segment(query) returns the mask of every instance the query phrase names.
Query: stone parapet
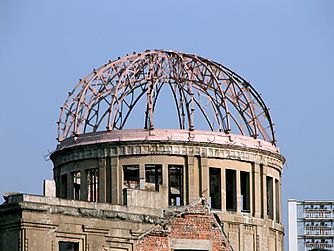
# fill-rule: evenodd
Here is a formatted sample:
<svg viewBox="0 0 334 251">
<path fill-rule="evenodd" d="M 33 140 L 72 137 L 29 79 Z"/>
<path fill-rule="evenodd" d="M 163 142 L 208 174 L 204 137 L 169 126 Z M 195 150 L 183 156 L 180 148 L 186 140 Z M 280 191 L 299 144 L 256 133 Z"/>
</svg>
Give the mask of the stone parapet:
<svg viewBox="0 0 334 251">
<path fill-rule="evenodd" d="M 132 207 L 117 205 L 113 205 L 106 203 L 89 202 L 85 201 L 71 200 L 27 194 L 15 194 L 6 198 L 6 202 L 0 206 L 0 215 L 3 215 L 3 220 L 9 211 L 18 210 L 36 211 L 54 214 L 85 217 L 101 219 L 117 219 L 135 222 L 155 224 L 159 223 L 163 213 L 162 209 L 148 208 L 138 206 Z"/>
</svg>

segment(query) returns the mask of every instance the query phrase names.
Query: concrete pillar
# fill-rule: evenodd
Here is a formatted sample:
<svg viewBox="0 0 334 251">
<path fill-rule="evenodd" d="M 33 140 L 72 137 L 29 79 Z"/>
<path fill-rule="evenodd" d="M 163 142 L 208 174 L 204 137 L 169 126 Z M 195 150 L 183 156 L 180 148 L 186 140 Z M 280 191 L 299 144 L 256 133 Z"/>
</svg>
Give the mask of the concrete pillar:
<svg viewBox="0 0 334 251">
<path fill-rule="evenodd" d="M 104 158 L 100 158 L 98 161 L 98 174 L 99 172 L 98 181 L 98 196 L 99 202 L 106 202 L 106 159 Z"/>
<path fill-rule="evenodd" d="M 122 174 L 120 171 L 119 162 L 119 158 L 117 157 L 112 157 L 111 160 L 111 184 L 112 190 L 111 188 L 112 200 L 112 204 L 119 204 L 121 203 L 122 189 L 122 183 L 121 178 L 122 180 Z"/>
<path fill-rule="evenodd" d="M 259 164 L 257 164 L 253 163 L 252 168 L 252 172 L 253 180 L 251 184 L 252 184 L 253 198 L 252 202 L 253 206 L 253 216 L 257 218 L 261 218 L 262 212 L 262 203 L 263 197 L 261 185 L 262 181 L 261 172 L 261 168 Z"/>
<path fill-rule="evenodd" d="M 168 172 L 168 164 L 164 163 L 162 163 L 162 188 L 159 192 L 163 194 L 164 198 L 167 198 L 164 201 L 164 205 L 163 203 L 162 207 L 168 207 L 169 201 L 169 197 L 168 189 L 169 191 L 169 186 L 168 181 L 169 183 Z"/>
<path fill-rule="evenodd" d="M 117 171 L 117 186 L 119 190 L 118 197 L 118 204 L 122 204 L 123 205 L 124 203 L 123 198 L 124 200 L 123 193 L 123 187 L 124 177 L 123 166 L 119 164 L 119 159 L 116 160 L 118 160 Z"/>
<path fill-rule="evenodd" d="M 80 173 L 80 200 L 87 201 L 88 197 L 87 191 L 88 193 L 87 184 L 87 175 L 86 170 L 81 170 Z"/>
<path fill-rule="evenodd" d="M 262 215 L 264 219 L 268 219 L 267 210 L 267 192 L 266 185 L 267 171 L 267 167 L 263 165 L 259 166 L 261 167 L 262 191 Z"/>
<path fill-rule="evenodd" d="M 238 246 L 239 244 L 238 249 L 239 250 L 246 251 L 246 249 L 244 249 L 245 240 L 244 235 L 244 226 L 245 225 L 241 224 L 239 226 Z M 241 172 L 236 172 L 239 173 Z"/>
<path fill-rule="evenodd" d="M 192 201 L 197 197 L 198 197 L 196 193 L 195 192 L 195 184 L 196 184 L 194 172 L 195 166 L 195 157 L 193 156 L 187 156 L 186 159 L 187 160 L 186 163 L 187 169 L 186 167 L 187 173 L 187 187 L 186 185 L 187 193 L 187 200 L 188 202 Z"/>
<path fill-rule="evenodd" d="M 169 168 L 168 165 L 169 164 L 164 164 L 163 162 L 162 167 L 162 186 L 167 189 L 164 190 L 168 190 L 169 185 L 168 182 L 169 182 L 168 175 L 169 170 L 167 169 Z"/>
<path fill-rule="evenodd" d="M 208 163 L 208 159 L 204 157 L 202 157 L 200 158 L 201 172 L 201 192 L 200 190 L 201 195 L 203 195 L 207 198 L 209 198 L 209 176 Z"/>
<path fill-rule="evenodd" d="M 252 169 L 249 173 L 249 182 L 248 186 L 249 192 L 249 208 L 250 212 L 249 210 L 250 215 L 253 215 L 254 210 L 253 205 L 253 189 L 254 183 L 253 185 L 254 181 L 253 178 Z"/>
<path fill-rule="evenodd" d="M 278 231 L 275 231 L 275 243 L 276 249 L 274 250 L 278 251 L 282 251 L 280 250 L 279 249 L 279 236 Z"/>
<path fill-rule="evenodd" d="M 222 211 L 226 211 L 226 169 L 222 167 L 221 168 L 221 197 L 222 201 L 221 203 L 222 207 Z"/>
<path fill-rule="evenodd" d="M 279 182 L 279 193 L 278 191 L 279 197 L 279 208 L 280 222 L 278 223 L 281 223 L 283 219 L 282 218 L 282 199 L 281 195 L 282 197 L 281 193 L 282 189 L 281 174 L 280 173 Z"/>
<path fill-rule="evenodd" d="M 54 197 L 56 197 L 56 185 L 54 180 L 49 180 L 45 179 L 43 183 L 43 196 Z"/>
<path fill-rule="evenodd" d="M 139 181 L 140 189 L 144 189 L 145 187 L 145 164 L 139 164 Z"/>
</svg>

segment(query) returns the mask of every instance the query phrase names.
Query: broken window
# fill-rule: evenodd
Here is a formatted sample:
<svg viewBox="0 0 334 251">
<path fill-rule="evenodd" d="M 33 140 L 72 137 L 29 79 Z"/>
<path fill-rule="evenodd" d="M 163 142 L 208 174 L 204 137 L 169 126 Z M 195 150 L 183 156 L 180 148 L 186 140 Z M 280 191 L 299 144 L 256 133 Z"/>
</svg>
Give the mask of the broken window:
<svg viewBox="0 0 334 251">
<path fill-rule="evenodd" d="M 236 211 L 237 209 L 237 203 L 236 184 L 236 171 L 234 170 L 226 169 L 226 209 L 232 211 Z"/>
<path fill-rule="evenodd" d="M 80 189 L 81 185 L 79 184 L 81 184 L 80 177 L 80 171 L 78 171 L 73 173 L 73 199 L 76 200 L 80 200 Z"/>
<path fill-rule="evenodd" d="M 162 165 L 152 164 L 149 164 L 145 165 L 145 183 L 146 181 L 145 187 L 146 189 L 151 190 L 159 191 L 159 185 L 162 185 Z"/>
<path fill-rule="evenodd" d="M 240 182 L 241 200 L 241 211 L 246 212 L 250 212 L 250 177 L 249 172 L 240 171 Z"/>
<path fill-rule="evenodd" d="M 211 208 L 216 209 L 221 209 L 221 169 L 219 168 L 210 168 L 209 171 L 210 188 Z"/>
<path fill-rule="evenodd" d="M 275 190 L 276 206 L 276 221 L 279 222 L 280 222 L 280 202 L 279 193 L 280 187 L 279 182 L 276 178 L 275 181 Z"/>
<path fill-rule="evenodd" d="M 168 169 L 169 185 L 169 205 L 172 206 L 182 206 L 183 204 L 183 166 L 179 165 L 169 165 Z"/>
<path fill-rule="evenodd" d="M 134 189 L 139 189 L 140 186 L 138 185 L 140 184 L 139 179 L 139 165 L 126 165 L 128 166 L 123 166 L 123 170 L 124 184 L 126 187 Z"/>
<path fill-rule="evenodd" d="M 72 242 L 68 242 L 60 241 L 59 244 L 59 251 L 79 251 L 79 243 Z"/>
<path fill-rule="evenodd" d="M 67 174 L 63 174 L 62 176 L 61 174 L 61 198 L 65 198 L 66 200 L 67 196 Z"/>
<path fill-rule="evenodd" d="M 98 169 L 91 169 L 87 171 L 87 189 L 88 201 L 97 202 L 98 200 L 98 192 L 99 188 L 98 183 Z"/>
<path fill-rule="evenodd" d="M 267 214 L 269 219 L 273 219 L 273 186 L 273 178 L 268 176 L 267 175 L 266 182 L 267 200 Z"/>
</svg>

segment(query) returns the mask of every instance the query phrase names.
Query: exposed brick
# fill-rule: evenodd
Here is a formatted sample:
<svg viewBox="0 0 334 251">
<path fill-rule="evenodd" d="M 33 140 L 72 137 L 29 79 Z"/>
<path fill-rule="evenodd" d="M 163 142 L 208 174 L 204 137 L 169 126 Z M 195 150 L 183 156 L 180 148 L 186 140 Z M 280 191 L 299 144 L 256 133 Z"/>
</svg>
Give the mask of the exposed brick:
<svg viewBox="0 0 334 251">
<path fill-rule="evenodd" d="M 171 243 L 178 239 L 201 240 L 211 240 L 212 245 L 211 250 L 214 251 L 226 251 L 230 250 L 227 243 L 223 232 L 209 208 L 201 203 L 196 203 L 195 205 L 189 206 L 182 212 L 178 212 L 169 219 L 166 219 L 166 223 L 155 227 L 148 233 L 139 240 L 136 244 L 136 250 L 141 251 L 168 251 L 173 250 Z"/>
</svg>

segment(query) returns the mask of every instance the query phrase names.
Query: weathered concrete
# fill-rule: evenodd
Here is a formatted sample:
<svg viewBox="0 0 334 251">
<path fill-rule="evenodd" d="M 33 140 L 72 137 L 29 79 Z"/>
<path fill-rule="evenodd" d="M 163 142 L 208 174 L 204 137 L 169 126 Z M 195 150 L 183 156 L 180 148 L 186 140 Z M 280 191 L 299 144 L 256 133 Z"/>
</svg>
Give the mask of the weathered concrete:
<svg viewBox="0 0 334 251">
<path fill-rule="evenodd" d="M 196 134 L 189 138 L 181 138 L 186 135 L 178 131 L 172 140 L 160 131 L 159 135 L 149 132 L 152 138 L 139 139 L 148 132 L 144 129 L 142 134 L 138 131 L 137 140 L 134 135 L 123 141 L 121 137 L 116 140 L 123 132 L 117 132 L 115 136 L 108 132 L 106 136 L 102 133 L 85 135 L 76 139 L 67 139 L 51 156 L 54 166 L 54 177 L 56 185 L 56 198 L 19 194 L 7 196 L 5 205 L 0 206 L 0 249 L 8 251 L 27 250 L 56 251 L 60 242 L 78 243 L 80 250 L 135 250 L 139 240 L 155 226 L 164 223 L 169 212 L 179 212 L 183 207 L 171 207 L 169 203 L 171 188 L 170 166 L 178 166 L 182 171 L 182 190 L 179 191 L 185 205 L 192 204 L 194 200 L 203 196 L 210 200 L 210 167 L 220 171 L 220 209 L 211 209 L 217 216 L 234 250 L 245 251 L 281 251 L 283 247 L 283 227 L 281 221 L 281 178 L 284 159 L 275 147 L 248 137 L 244 144 L 242 136 L 228 138 L 223 133 L 220 140 L 217 134 Z M 226 204 L 228 196 L 226 174 L 228 170 L 235 172 L 235 208 L 231 211 Z M 161 182 L 157 185 L 146 180 L 145 165 L 158 165 L 161 169 Z M 248 185 L 249 207 L 246 211 L 242 209 L 241 172 L 247 173 L 249 178 Z M 136 166 L 138 171 L 129 181 L 122 170 L 126 166 Z M 177 241 L 167 238 L 169 247 L 185 247 L 186 243 L 182 238 Z M 213 247 L 212 239 L 204 238 L 199 244 L 195 238 L 191 245 Z M 92 196 L 92 189 L 96 189 L 96 201 L 86 201 Z M 74 175 L 80 175 L 80 182 L 75 184 Z M 272 199 L 267 197 L 267 188 L 272 192 Z M 269 216 L 267 209 L 270 205 L 272 212 Z M 92 176 L 92 170 L 96 170 L 96 178 Z M 81 200 L 73 200 L 74 196 Z"/>
<path fill-rule="evenodd" d="M 142 130 L 129 130 L 81 135 L 75 139 L 70 138 L 61 143 L 51 157 L 55 165 L 54 172 L 64 174 L 98 167 L 105 177 L 100 180 L 99 189 L 103 189 L 106 198 L 110 198 L 111 203 L 121 205 L 126 204 L 131 207 L 161 208 L 168 209 L 169 176 L 168 171 L 169 165 L 178 165 L 183 167 L 183 196 L 185 204 L 189 204 L 192 200 L 201 196 L 210 197 L 209 169 L 214 167 L 221 169 L 221 210 L 214 210 L 224 224 L 225 230 L 235 250 L 267 250 L 283 250 L 283 227 L 281 223 L 281 198 L 280 184 L 284 159 L 279 153 L 278 149 L 269 143 L 238 135 L 227 135 L 223 133 L 214 133 L 202 131 L 190 132 L 179 130 Z M 145 164 L 157 164 L 162 166 L 162 183 L 159 187 L 159 192 L 147 190 L 148 185 L 145 181 Z M 226 170 L 234 170 L 236 174 L 236 210 L 232 211 L 227 210 L 226 184 L 225 175 Z M 123 165 L 137 165 L 139 169 L 139 189 L 131 189 L 124 185 Z M 245 172 L 249 174 L 249 193 L 250 207 L 249 211 L 242 211 L 242 204 L 240 172 Z M 272 185 L 273 197 L 269 199 L 273 210 L 271 217 L 267 213 L 267 177 L 273 180 Z M 104 158 L 103 167 L 108 171 L 104 171 L 100 163 Z M 60 183 L 57 181 L 57 190 L 61 190 Z"/>
<path fill-rule="evenodd" d="M 49 197 L 56 197 L 56 184 L 54 180 L 44 180 L 43 185 L 43 195 Z"/>
<path fill-rule="evenodd" d="M 160 250 L 152 248 L 145 248 L 145 242 L 152 241 L 152 231 L 156 232 L 158 228 L 168 229 L 172 228 L 171 236 L 172 242 L 165 238 L 168 247 L 183 247 L 187 242 L 183 237 L 192 235 L 194 239 L 187 244 L 198 244 L 195 239 L 210 240 L 200 243 L 210 250 L 228 250 L 228 242 L 225 236 L 208 207 L 203 204 L 201 200 L 193 205 L 165 211 L 158 209 L 137 206 L 133 207 L 68 200 L 22 194 L 8 196 L 7 201 L 0 208 L 0 250 L 13 251 L 23 250 L 46 251 L 58 250 L 58 242 L 68 242 L 79 243 L 79 250 Z M 198 220 L 195 229 L 185 231 L 179 228 L 182 224 L 186 229 L 192 226 L 194 221 L 184 220 L 183 214 Z M 209 235 L 196 238 L 200 231 Z M 164 248 L 163 250 L 172 250 L 169 248 Z M 205 223 L 201 218 L 206 219 Z M 180 235 L 183 231 L 185 235 Z"/>
<path fill-rule="evenodd" d="M 104 250 L 101 248 L 112 246 L 117 246 L 126 250 L 133 250 L 133 239 L 136 239 L 132 232 L 144 233 L 155 225 L 165 221 L 162 217 L 162 210 L 150 208 L 133 207 L 78 201 L 22 194 L 19 194 L 8 197 L 8 201 L 0 206 L 0 250 L 13 251 L 23 250 L 46 251 L 58 250 L 58 243 L 61 241 L 68 241 L 80 243 L 81 250 Z"/>
</svg>

